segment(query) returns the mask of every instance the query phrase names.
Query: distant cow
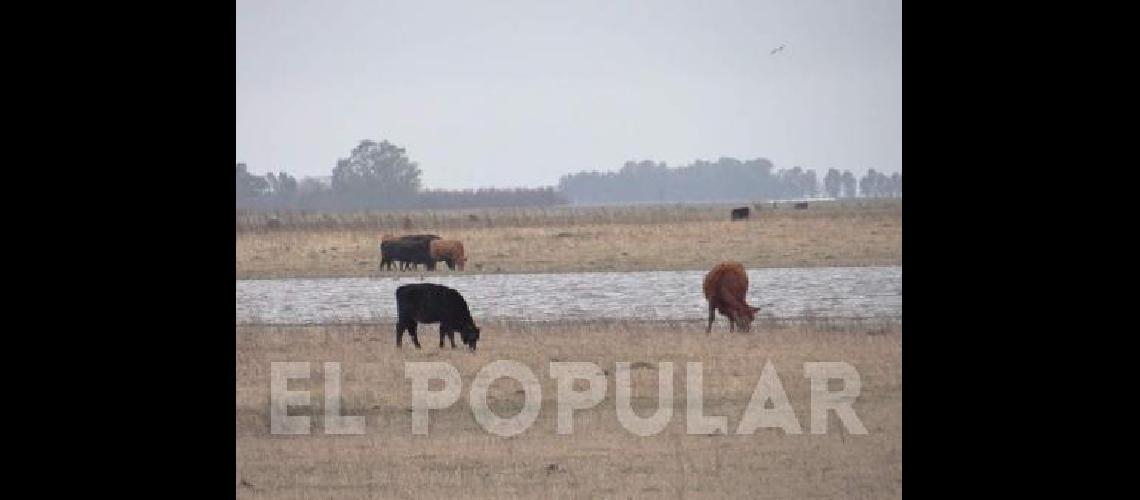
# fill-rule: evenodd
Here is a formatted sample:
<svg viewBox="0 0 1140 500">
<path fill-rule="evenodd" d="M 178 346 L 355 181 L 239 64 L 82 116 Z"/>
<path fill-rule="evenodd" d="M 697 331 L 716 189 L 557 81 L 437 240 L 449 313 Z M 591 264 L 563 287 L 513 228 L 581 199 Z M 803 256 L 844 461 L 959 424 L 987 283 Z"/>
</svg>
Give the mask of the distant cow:
<svg viewBox="0 0 1140 500">
<path fill-rule="evenodd" d="M 731 219 L 732 221 L 748 219 L 750 215 L 750 210 L 748 206 L 736 208 L 731 211 Z"/>
<path fill-rule="evenodd" d="M 431 258 L 434 262 L 441 260 L 445 262 L 450 270 L 454 270 L 458 267 L 458 271 L 463 271 L 465 265 L 466 259 L 462 242 L 458 240 L 432 240 L 429 245 L 429 249 Z"/>
<path fill-rule="evenodd" d="M 405 235 L 400 237 L 400 240 L 420 242 L 427 246 L 429 257 L 428 261 L 419 260 L 403 261 L 402 265 L 404 269 L 410 268 L 415 269 L 421 262 L 429 270 L 435 270 L 435 260 L 430 260 L 430 242 L 434 240 L 441 240 L 440 236 L 432 234 L 417 234 L 413 235 Z"/>
<path fill-rule="evenodd" d="M 391 270 L 392 262 L 398 262 L 400 271 L 422 263 L 430 270 L 434 270 L 435 266 L 430 256 L 430 242 L 441 238 L 436 235 L 425 234 L 427 235 L 411 235 L 396 237 L 385 235 L 381 237 L 381 259 L 380 268 Z"/>
<path fill-rule="evenodd" d="M 808 208 L 808 202 L 798 202 L 800 203 L 795 203 L 793 208 L 795 209 L 799 209 L 803 210 Z"/>
<path fill-rule="evenodd" d="M 703 291 L 709 306 L 708 326 L 705 333 L 709 333 L 717 311 L 729 319 L 730 331 L 734 331 L 736 326 L 745 332 L 749 332 L 751 324 L 759 308 L 749 306 L 745 300 L 748 287 L 748 277 L 742 264 L 731 261 L 719 263 L 706 276 L 703 283 Z"/>
<path fill-rule="evenodd" d="M 397 347 L 402 347 L 403 332 L 407 330 L 416 349 L 421 349 L 417 334 L 417 323 L 440 323 L 440 348 L 444 347 L 445 336 L 450 340 L 451 347 L 455 349 L 454 333 L 458 331 L 464 344 L 473 352 L 476 348 L 476 344 L 480 336 L 480 329 L 475 325 L 466 302 L 460 293 L 453 289 L 440 285 L 428 283 L 414 283 L 400 286 L 396 292 L 398 314 L 397 327 Z"/>
</svg>

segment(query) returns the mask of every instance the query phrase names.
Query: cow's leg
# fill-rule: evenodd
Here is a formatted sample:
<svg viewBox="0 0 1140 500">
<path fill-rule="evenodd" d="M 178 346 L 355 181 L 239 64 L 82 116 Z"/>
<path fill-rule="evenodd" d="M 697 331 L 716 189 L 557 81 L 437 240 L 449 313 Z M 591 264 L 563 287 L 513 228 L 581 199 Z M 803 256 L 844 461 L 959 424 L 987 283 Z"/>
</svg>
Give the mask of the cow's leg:
<svg viewBox="0 0 1140 500">
<path fill-rule="evenodd" d="M 711 327 L 715 319 L 715 308 L 714 306 L 710 301 L 709 306 L 708 325 L 706 331 L 707 334 L 711 333 Z"/>
<path fill-rule="evenodd" d="M 448 335 L 448 336 L 452 350 L 456 348 L 455 339 L 454 341 L 455 335 L 455 331 L 453 330 L 449 330 Z"/>
<path fill-rule="evenodd" d="M 731 315 L 730 315 L 728 319 L 729 319 L 730 332 L 734 332 L 736 323 L 735 316 Z"/>
<path fill-rule="evenodd" d="M 444 340 L 447 333 L 447 330 L 441 325 L 439 332 L 440 335 L 439 346 L 441 349 L 444 348 Z"/>
<path fill-rule="evenodd" d="M 421 349 L 421 345 L 418 340 L 417 331 L 417 325 L 415 322 L 411 322 L 409 328 L 408 328 L 411 339 L 416 349 Z"/>
<path fill-rule="evenodd" d="M 397 322 L 397 347 L 400 348 L 402 347 L 402 340 L 404 331 L 407 327 L 407 324 L 404 322 Z"/>
</svg>

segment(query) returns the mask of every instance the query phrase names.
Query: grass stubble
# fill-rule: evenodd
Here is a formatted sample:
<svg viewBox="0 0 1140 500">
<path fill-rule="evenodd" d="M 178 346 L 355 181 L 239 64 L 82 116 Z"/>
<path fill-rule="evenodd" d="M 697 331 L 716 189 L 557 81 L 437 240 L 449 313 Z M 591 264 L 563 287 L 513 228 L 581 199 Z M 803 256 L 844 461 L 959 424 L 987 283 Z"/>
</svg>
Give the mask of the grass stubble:
<svg viewBox="0 0 1140 500">
<path fill-rule="evenodd" d="M 236 326 L 236 489 L 238 498 L 835 498 L 896 498 L 901 496 L 901 322 L 797 321 L 758 320 L 752 333 L 730 333 L 720 317 L 710 337 L 705 335 L 702 321 L 480 322 L 484 333 L 477 353 L 438 348 L 437 326 L 421 327 L 422 350 L 396 349 L 392 324 L 282 326 L 246 324 Z M 811 204 L 810 210 L 770 209 L 765 205 L 747 221 L 729 222 L 726 206 L 700 205 L 451 211 L 360 214 L 278 214 L 273 228 L 258 214 L 238 216 L 236 271 L 238 279 L 392 275 L 377 270 L 379 235 L 428 232 L 463 241 L 470 259 L 466 273 L 520 273 L 707 269 L 721 260 L 740 260 L 747 268 L 901 265 L 901 199 Z M 543 402 L 537 422 L 522 434 L 507 439 L 487 432 L 473 419 L 467 393 L 478 370 L 494 360 L 516 360 L 530 367 L 540 382 Z M 854 365 L 863 387 L 853 407 L 870 434 L 849 435 L 835 414 L 829 415 L 826 435 L 810 434 L 809 384 L 802 363 L 839 360 Z M 404 361 L 446 361 L 458 368 L 464 385 L 461 399 L 449 409 L 431 411 L 429 435 L 411 435 L 410 381 L 404 377 Z M 556 382 L 548 375 L 551 361 L 590 361 L 607 372 L 605 399 L 595 408 L 574 412 L 574 435 L 557 435 Z M 667 360 L 674 364 L 673 417 L 661 434 L 642 438 L 621 427 L 616 415 L 614 366 L 618 360 L 633 363 L 633 407 L 643 418 L 657 409 L 657 366 Z M 291 408 L 290 415 L 312 415 L 312 435 L 291 436 L 270 434 L 270 363 L 276 361 L 310 361 L 311 378 L 290 381 L 289 390 L 309 390 L 311 406 Z M 778 429 L 760 429 L 753 435 L 734 434 L 766 362 L 774 365 L 803 433 L 789 435 Z M 687 435 L 685 425 L 685 362 L 703 362 L 704 414 L 728 416 L 728 435 Z M 365 435 L 324 435 L 322 362 L 341 362 L 341 412 L 366 417 Z M 502 378 L 490 386 L 489 406 L 503 418 L 521 411 L 524 396 L 518 382 Z"/>
<path fill-rule="evenodd" d="M 779 209 L 756 212 L 749 221 L 727 221 L 727 210 L 677 208 L 675 212 L 659 207 L 585 210 L 574 218 L 558 212 L 535 211 L 524 216 L 484 215 L 482 220 L 502 220 L 496 224 L 463 223 L 462 213 L 428 217 L 410 229 L 384 226 L 382 217 L 374 224 L 351 224 L 332 219 L 326 224 L 298 224 L 271 230 L 255 224 L 237 232 L 236 273 L 238 279 L 390 276 L 396 271 L 379 271 L 379 241 L 381 234 L 431 233 L 463 241 L 469 261 L 465 273 L 538 273 L 561 272 L 681 270 L 707 269 L 721 260 L 738 260 L 748 268 L 771 267 L 825 267 L 901 265 L 902 210 L 900 200 L 865 204 L 812 205 L 808 210 Z M 454 273 L 441 264 L 437 273 Z"/>
<path fill-rule="evenodd" d="M 236 485 L 238 498 L 662 498 L 896 498 L 901 496 L 901 323 L 758 323 L 752 333 L 730 333 L 721 318 L 707 337 L 700 322 L 487 323 L 477 353 L 439 348 L 435 326 L 421 328 L 422 350 L 395 347 L 393 325 L 238 326 L 236 340 Z M 494 360 L 516 360 L 528 366 L 541 381 L 542 405 L 538 420 L 524 433 L 506 439 L 487 432 L 473 419 L 467 393 L 478 370 Z M 856 367 L 863 387 L 853 407 L 869 434 L 849 435 L 833 413 L 825 435 L 810 434 L 809 380 L 804 375 L 803 362 L 844 361 Z M 404 377 L 404 361 L 446 361 L 458 369 L 464 384 L 461 399 L 449 409 L 431 411 L 429 435 L 411 435 L 410 381 Z M 550 361 L 590 361 L 607 372 L 606 398 L 594 409 L 575 411 L 573 435 L 557 435 L 556 387 L 548 372 Z M 617 361 L 633 362 L 633 407 L 643 418 L 657 409 L 657 366 L 665 360 L 674 363 L 674 414 L 668 426 L 658 436 L 640 437 L 620 426 L 615 411 L 614 366 Z M 310 390 L 311 407 L 293 407 L 289 414 L 313 416 L 312 435 L 270 435 L 269 412 L 270 363 L 274 361 L 311 361 L 311 379 L 290 381 L 289 390 Z M 734 434 L 766 362 L 772 362 L 804 433 L 787 435 L 781 429 L 760 429 L 753 435 Z M 687 435 L 685 429 L 685 362 L 703 362 L 704 414 L 728 416 L 728 435 Z M 341 412 L 366 417 L 365 435 L 324 435 L 322 362 L 341 362 Z M 522 386 L 512 379 L 500 379 L 491 385 L 489 406 L 503 418 L 519 413 L 523 404 Z"/>
</svg>

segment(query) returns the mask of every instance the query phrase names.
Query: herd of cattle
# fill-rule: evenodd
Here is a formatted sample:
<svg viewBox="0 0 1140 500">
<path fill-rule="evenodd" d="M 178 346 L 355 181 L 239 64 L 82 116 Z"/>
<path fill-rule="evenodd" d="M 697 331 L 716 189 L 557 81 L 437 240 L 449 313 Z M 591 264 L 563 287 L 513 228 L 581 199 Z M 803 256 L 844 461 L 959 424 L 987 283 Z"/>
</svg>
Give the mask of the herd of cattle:
<svg viewBox="0 0 1140 500">
<path fill-rule="evenodd" d="M 445 286 L 429 283 L 415 283 L 399 286 L 396 292 L 397 306 L 397 348 L 402 347 L 403 334 L 407 332 L 416 348 L 421 349 L 417 334 L 417 324 L 422 323 L 439 323 L 440 342 L 438 347 L 443 348 L 445 338 L 449 338 L 451 347 L 455 349 L 454 333 L 459 332 L 463 343 L 473 352 L 480 337 L 480 330 L 475 324 L 466 301 L 458 291 Z M 726 261 L 717 265 L 705 276 L 702 287 L 709 308 L 708 323 L 705 334 L 709 334 L 717 312 L 728 319 L 730 331 L 740 330 L 748 333 L 759 308 L 750 306 L 745 300 L 749 283 L 747 274 L 742 264 L 734 261 Z"/>
<path fill-rule="evenodd" d="M 476 326 L 466 302 L 459 292 L 449 287 L 430 283 L 400 285 L 396 292 L 398 318 L 397 323 L 397 347 L 401 347 L 404 333 L 408 333 L 415 347 L 421 348 L 417 334 L 417 324 L 422 323 L 440 323 L 440 349 L 445 346 L 445 338 L 450 340 L 451 347 L 455 348 L 454 334 L 458 332 L 469 350 L 474 351 L 480 335 L 480 329 Z M 709 308 L 707 334 L 709 334 L 717 312 L 728 319 L 730 330 L 748 332 L 759 308 L 748 305 L 745 299 L 749 283 L 747 274 L 742 264 L 734 261 L 726 261 L 717 265 L 705 276 L 702 287 Z M 435 270 L 437 262 L 444 261 L 449 269 L 463 271 L 466 261 L 463 245 L 459 240 L 444 240 L 435 234 L 396 236 L 384 235 L 381 240 L 381 268 L 391 270 L 394 262 L 400 270 L 415 269 L 422 264 L 428 270 Z M 732 209 L 731 220 L 747 219 L 750 213 L 749 206 Z M 807 202 L 794 204 L 796 209 L 807 209 Z"/>
<path fill-rule="evenodd" d="M 732 209 L 730 215 L 731 221 L 744 220 L 750 218 L 751 211 L 750 207 L 745 206 Z M 793 204 L 793 208 L 797 210 L 804 210 L 808 209 L 808 202 L 797 202 Z M 754 205 L 757 211 L 762 210 L 762 205 L 758 203 Z M 777 202 L 773 202 L 773 208 L 776 208 Z"/>
<path fill-rule="evenodd" d="M 433 234 L 396 236 L 386 235 L 382 237 L 380 246 L 381 254 L 380 269 L 392 270 L 393 264 L 397 264 L 400 271 L 415 269 L 422 264 L 428 270 L 435 271 L 437 262 L 444 261 L 450 270 L 464 271 L 466 259 L 462 242 L 458 240 L 444 240 Z M 746 206 L 732 209 L 730 215 L 732 221 L 749 219 L 751 212 L 750 207 Z M 808 202 L 797 202 L 792 207 L 802 210 L 808 208 Z M 761 205 L 757 203 L 756 210 L 760 209 Z"/>
<path fill-rule="evenodd" d="M 386 235 L 382 237 L 380 246 L 381 254 L 380 269 L 392 270 L 393 262 L 397 264 L 399 270 L 416 269 L 418 265 L 423 264 L 427 270 L 435 270 L 437 262 L 444 261 L 449 269 L 463 271 L 466 261 L 462 242 L 457 240 L 443 240 L 438 235 L 424 234 L 395 237 Z"/>
</svg>

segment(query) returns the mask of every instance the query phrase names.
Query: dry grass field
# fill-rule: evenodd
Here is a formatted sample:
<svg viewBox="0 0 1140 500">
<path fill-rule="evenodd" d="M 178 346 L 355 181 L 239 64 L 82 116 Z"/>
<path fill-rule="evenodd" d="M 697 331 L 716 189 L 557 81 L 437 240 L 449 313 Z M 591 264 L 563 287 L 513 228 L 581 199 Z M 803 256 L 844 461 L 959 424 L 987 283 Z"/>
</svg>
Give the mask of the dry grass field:
<svg viewBox="0 0 1140 500">
<path fill-rule="evenodd" d="M 808 323 L 793 325 L 757 322 L 752 334 L 730 333 L 720 319 L 709 337 L 699 322 L 551 324 L 486 323 L 477 353 L 439 348 L 435 325 L 421 328 L 422 350 L 396 349 L 392 325 L 324 326 L 238 326 L 236 337 L 236 491 L 239 498 L 871 498 L 901 497 L 902 381 L 901 324 Z M 538 421 L 524 433 L 507 439 L 487 433 L 473 418 L 466 393 L 478 369 L 495 360 L 516 360 L 528 366 L 540 380 L 543 401 Z M 853 408 L 870 434 L 849 435 L 833 413 L 825 435 L 810 434 L 809 380 L 804 375 L 803 362 L 844 361 L 858 369 L 863 387 Z M 458 369 L 464 384 L 463 396 L 450 409 L 431 411 L 429 435 L 410 434 L 410 381 L 404 377 L 404 361 L 446 361 Z M 619 360 L 634 363 L 634 408 L 643 417 L 656 410 L 656 369 L 663 360 L 674 363 L 674 414 L 669 425 L 658 435 L 640 438 L 621 427 L 615 413 L 614 366 Z M 606 397 L 596 408 L 575 412 L 573 436 L 556 433 L 555 385 L 549 374 L 550 361 L 590 361 L 608 371 Z M 313 415 L 312 435 L 270 435 L 269 411 L 270 363 L 274 361 L 307 361 L 312 363 L 312 378 L 290 382 L 289 390 L 310 390 L 312 406 L 291 409 L 291 415 Z M 734 434 L 766 361 L 774 365 L 804 433 L 788 435 L 778 429 L 760 429 L 753 435 Z M 729 435 L 687 435 L 685 431 L 685 362 L 704 362 L 704 414 L 728 416 Z M 340 362 L 342 413 L 367 417 L 365 435 L 324 435 L 322 362 Z M 491 386 L 489 401 L 499 416 L 510 417 L 522 407 L 521 385 L 502 378 Z"/>
<path fill-rule="evenodd" d="M 265 226 L 265 214 L 239 217 L 236 254 L 237 279 L 300 277 L 378 276 L 392 272 L 379 271 L 379 239 L 382 234 L 431 233 L 463 241 L 469 260 L 466 273 L 523 273 L 601 271 L 681 270 L 706 269 L 725 258 L 741 261 L 747 268 L 787 267 L 901 265 L 902 200 L 877 200 L 864 203 L 813 203 L 808 210 L 764 209 L 746 221 L 729 222 L 727 206 L 632 207 L 550 210 L 509 210 L 474 213 L 461 212 L 406 214 L 349 214 L 340 216 L 294 215 L 273 229 Z M 405 230 L 400 224 L 405 216 L 414 222 Z M 439 272 L 450 273 L 441 262 Z"/>
</svg>

